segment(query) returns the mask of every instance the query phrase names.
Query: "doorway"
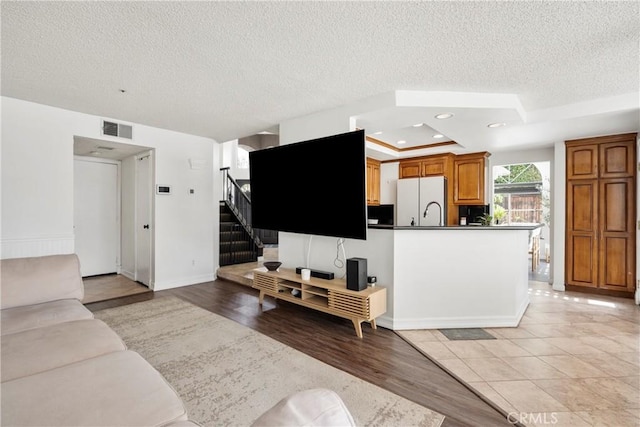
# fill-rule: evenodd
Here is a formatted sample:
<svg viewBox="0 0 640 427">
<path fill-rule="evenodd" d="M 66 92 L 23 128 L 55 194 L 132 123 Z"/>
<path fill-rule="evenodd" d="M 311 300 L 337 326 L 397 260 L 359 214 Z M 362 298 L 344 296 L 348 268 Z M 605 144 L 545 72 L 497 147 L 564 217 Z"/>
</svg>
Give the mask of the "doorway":
<svg viewBox="0 0 640 427">
<path fill-rule="evenodd" d="M 81 273 L 83 277 L 109 274 L 118 272 L 120 249 L 120 220 L 119 185 L 120 165 L 118 161 L 81 157 L 74 157 L 74 219 L 75 251 L 80 260 Z"/>
<path fill-rule="evenodd" d="M 544 225 L 530 233 L 529 252 L 529 280 L 550 283 L 550 235 L 551 207 L 550 188 L 551 184 L 550 175 L 550 161 L 539 162 L 498 165 L 493 165 L 493 204 L 492 208 L 493 216 L 500 224 L 507 225 L 542 224 Z"/>
<path fill-rule="evenodd" d="M 153 150 L 147 147 L 74 136 L 74 210 L 75 250 L 80 260 L 82 276 L 87 288 L 93 287 L 94 300 L 99 295 L 108 295 L 108 299 L 117 297 L 120 288 L 125 294 L 132 290 L 124 288 L 123 283 L 127 282 L 126 288 L 130 288 L 128 281 L 149 291 L 153 285 L 153 241 L 152 237 L 153 199 Z M 142 220 L 148 228 L 143 228 L 147 235 L 138 233 L 138 225 Z M 108 266 L 100 265 L 97 260 Z"/>
</svg>

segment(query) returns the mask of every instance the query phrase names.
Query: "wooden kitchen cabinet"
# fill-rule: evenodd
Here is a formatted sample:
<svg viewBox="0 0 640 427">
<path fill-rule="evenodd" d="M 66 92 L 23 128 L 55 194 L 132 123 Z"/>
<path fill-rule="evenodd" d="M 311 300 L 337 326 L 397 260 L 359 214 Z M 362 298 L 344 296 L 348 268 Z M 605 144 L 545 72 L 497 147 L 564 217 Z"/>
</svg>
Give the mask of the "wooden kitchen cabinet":
<svg viewBox="0 0 640 427">
<path fill-rule="evenodd" d="M 635 175 L 635 149 L 636 145 L 629 141 L 622 140 L 615 142 L 599 144 L 599 159 L 601 159 L 601 165 L 599 169 L 599 178 L 618 178 L 631 177 Z"/>
<path fill-rule="evenodd" d="M 453 162 L 453 203 L 457 205 L 486 205 L 486 177 L 487 159 L 490 154 L 486 152 L 481 152 L 456 156 Z"/>
<path fill-rule="evenodd" d="M 567 146 L 567 150 L 566 154 L 567 160 L 567 170 L 566 168 L 567 179 L 571 180 L 580 179 L 593 179 L 597 178 L 597 168 L 598 164 L 597 160 L 598 156 L 598 149 L 597 145 L 579 145 L 575 146 Z"/>
<path fill-rule="evenodd" d="M 417 178 L 421 176 L 421 160 L 411 160 L 409 161 L 400 161 L 399 166 L 399 179 L 410 178 Z"/>
<path fill-rule="evenodd" d="M 367 158 L 367 164 L 366 162 L 367 172 L 367 205 L 380 205 L 380 161 L 371 158 Z"/>
<path fill-rule="evenodd" d="M 632 297 L 635 286 L 636 253 L 635 242 L 635 191 L 636 133 L 612 136 L 566 141 L 567 152 L 566 163 L 567 178 L 566 209 L 567 216 L 565 248 L 566 252 L 565 280 L 568 287 L 587 288 L 608 291 L 615 291 Z"/>
<path fill-rule="evenodd" d="M 449 163 L 452 155 L 440 155 L 438 156 L 434 156 L 425 159 L 421 161 L 421 176 L 425 177 L 432 176 L 447 176 L 450 168 Z"/>
<path fill-rule="evenodd" d="M 451 166 L 454 155 L 448 152 L 447 154 L 428 156 L 405 160 L 401 160 L 399 164 L 399 179 L 435 176 L 443 176 L 447 177 L 451 170 Z"/>
</svg>

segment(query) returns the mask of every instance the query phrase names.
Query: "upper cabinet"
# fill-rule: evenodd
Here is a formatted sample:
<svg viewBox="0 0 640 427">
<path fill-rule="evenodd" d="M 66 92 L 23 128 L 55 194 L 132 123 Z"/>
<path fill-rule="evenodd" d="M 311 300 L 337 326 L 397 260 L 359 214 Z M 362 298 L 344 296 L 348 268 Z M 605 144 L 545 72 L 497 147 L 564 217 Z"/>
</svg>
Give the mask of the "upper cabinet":
<svg viewBox="0 0 640 427">
<path fill-rule="evenodd" d="M 571 141 L 567 145 L 567 180 L 584 179 L 629 177 L 634 175 L 634 154 L 635 146 L 628 142 L 634 138 L 629 138 L 627 134 L 596 138 L 589 138 Z M 601 138 L 606 138 L 604 143 L 596 143 Z"/>
<path fill-rule="evenodd" d="M 618 137 L 620 141 L 605 143 L 599 145 L 599 158 L 600 162 L 599 173 L 599 178 L 613 178 L 632 177 L 635 173 L 634 164 L 635 166 L 635 149 L 634 138 L 623 135 Z"/>
<path fill-rule="evenodd" d="M 486 192 L 487 160 L 490 154 L 487 152 L 482 152 L 455 156 L 453 163 L 453 203 L 457 205 L 486 205 Z"/>
<path fill-rule="evenodd" d="M 455 156 L 449 152 L 445 154 L 414 158 L 405 160 L 401 160 L 399 164 L 399 179 L 435 176 L 443 176 L 447 177 L 451 172 L 452 164 L 452 160 Z"/>
<path fill-rule="evenodd" d="M 421 161 L 417 160 L 410 160 L 406 161 L 400 161 L 399 166 L 399 179 L 410 178 L 415 178 L 421 176 Z"/>
<path fill-rule="evenodd" d="M 421 176 L 425 177 L 432 176 L 447 176 L 450 172 L 451 167 L 451 163 L 453 156 L 452 154 L 446 154 L 442 155 L 432 156 L 421 161 Z"/>
<path fill-rule="evenodd" d="M 595 179 L 598 175 L 598 147 L 594 145 L 592 146 L 567 146 L 567 150 L 566 154 L 567 158 L 567 179 Z"/>
<path fill-rule="evenodd" d="M 380 161 L 371 158 L 367 158 L 367 185 L 367 205 L 380 205 Z"/>
</svg>

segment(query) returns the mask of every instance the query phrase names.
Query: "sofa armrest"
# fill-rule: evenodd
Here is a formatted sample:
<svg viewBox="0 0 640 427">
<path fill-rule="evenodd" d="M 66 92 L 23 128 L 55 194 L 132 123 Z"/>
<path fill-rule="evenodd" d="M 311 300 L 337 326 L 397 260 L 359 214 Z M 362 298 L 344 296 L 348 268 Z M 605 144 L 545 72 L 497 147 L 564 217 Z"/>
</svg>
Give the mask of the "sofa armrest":
<svg viewBox="0 0 640 427">
<path fill-rule="evenodd" d="M 6 259 L 0 261 L 1 297 L 0 305 L 2 309 L 35 304 L 64 299 L 72 299 L 83 300 L 84 290 L 78 256 L 73 254 L 24 258 Z"/>
<path fill-rule="evenodd" d="M 318 388 L 295 393 L 283 399 L 253 422 L 252 427 L 301 426 L 311 427 L 316 426 L 330 427 L 345 426 L 356 426 L 353 418 L 341 398 L 334 391 Z"/>
</svg>

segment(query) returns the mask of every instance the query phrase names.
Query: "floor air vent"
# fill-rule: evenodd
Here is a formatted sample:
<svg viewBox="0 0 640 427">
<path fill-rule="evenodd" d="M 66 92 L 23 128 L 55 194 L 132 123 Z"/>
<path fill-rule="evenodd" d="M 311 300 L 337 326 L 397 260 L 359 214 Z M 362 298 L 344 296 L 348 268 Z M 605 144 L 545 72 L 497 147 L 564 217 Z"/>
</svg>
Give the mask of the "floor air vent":
<svg viewBox="0 0 640 427">
<path fill-rule="evenodd" d="M 132 139 L 132 126 L 130 125 L 120 124 L 115 122 L 103 121 L 102 131 L 103 135 L 105 135 L 123 138 Z"/>
</svg>

